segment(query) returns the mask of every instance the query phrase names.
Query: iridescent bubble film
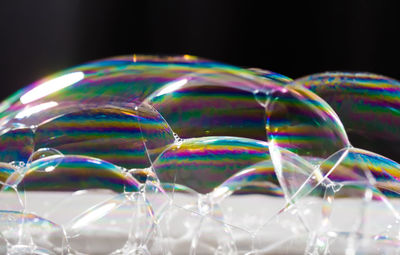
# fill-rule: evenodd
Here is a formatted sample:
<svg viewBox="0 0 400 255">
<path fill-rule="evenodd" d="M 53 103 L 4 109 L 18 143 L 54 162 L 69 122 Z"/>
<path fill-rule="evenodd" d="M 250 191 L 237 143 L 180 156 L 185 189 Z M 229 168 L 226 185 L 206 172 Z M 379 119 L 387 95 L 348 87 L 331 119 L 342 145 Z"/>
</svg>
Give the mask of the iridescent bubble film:
<svg viewBox="0 0 400 255">
<path fill-rule="evenodd" d="M 400 152 L 396 145 L 399 143 L 400 105 L 400 81 L 380 75 L 364 73 L 327 72 L 308 76 L 296 80 L 297 84 L 307 88 L 317 94 L 327 102 L 337 113 L 341 119 L 353 144 L 366 149 L 374 151 L 396 160 L 400 160 Z"/>
<path fill-rule="evenodd" d="M 151 254 L 173 255 L 185 254 L 246 255 L 281 254 L 399 254 L 400 234 L 400 171 L 396 125 L 398 114 L 396 102 L 399 81 L 373 74 L 324 73 L 293 80 L 281 74 L 256 68 L 241 68 L 188 55 L 160 57 L 156 56 L 129 55 L 95 61 L 65 70 L 42 79 L 17 92 L 0 104 L 0 254 L 109 254 L 116 255 Z"/>
</svg>

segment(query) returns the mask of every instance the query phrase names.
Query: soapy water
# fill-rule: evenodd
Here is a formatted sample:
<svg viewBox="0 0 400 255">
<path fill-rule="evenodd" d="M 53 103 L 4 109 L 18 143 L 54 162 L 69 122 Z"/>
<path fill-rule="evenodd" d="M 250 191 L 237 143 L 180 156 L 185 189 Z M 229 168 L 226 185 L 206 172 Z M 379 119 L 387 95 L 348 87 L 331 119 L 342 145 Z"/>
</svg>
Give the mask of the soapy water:
<svg viewBox="0 0 400 255">
<path fill-rule="evenodd" d="M 367 139 L 379 137 L 395 155 L 396 127 L 391 128 L 397 117 L 397 81 L 372 75 L 327 73 L 294 80 L 273 72 L 257 69 L 244 69 L 186 55 L 175 57 L 138 56 L 134 55 L 96 61 L 68 69 L 39 81 L 14 94 L 0 104 L 0 254 L 275 254 L 399 254 L 400 165 L 393 160 L 352 146 L 346 134 L 364 134 Z M 379 117 L 374 111 L 377 106 L 384 115 Z M 366 147 L 374 152 L 373 143 Z M 369 125 L 370 118 L 379 120 Z M 380 88 L 373 82 L 387 85 Z"/>
</svg>

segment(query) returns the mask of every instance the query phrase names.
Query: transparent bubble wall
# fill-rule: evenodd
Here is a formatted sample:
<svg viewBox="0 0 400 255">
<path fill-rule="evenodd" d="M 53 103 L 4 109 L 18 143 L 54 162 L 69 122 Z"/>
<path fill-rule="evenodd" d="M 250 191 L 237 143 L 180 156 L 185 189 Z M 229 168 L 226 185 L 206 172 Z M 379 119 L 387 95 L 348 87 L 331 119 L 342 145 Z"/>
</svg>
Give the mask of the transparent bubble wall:
<svg viewBox="0 0 400 255">
<path fill-rule="evenodd" d="M 132 55 L 100 60 L 66 70 L 34 83 L 0 103 L 0 254 L 161 254 L 165 255 L 180 254 L 244 254 L 400 254 L 400 199 L 400 165 L 389 158 L 400 160 L 398 149 L 400 115 L 399 82 L 379 75 L 351 73 L 324 73 L 293 80 L 277 73 L 258 69 L 244 69 L 190 56 L 160 57 Z"/>
</svg>

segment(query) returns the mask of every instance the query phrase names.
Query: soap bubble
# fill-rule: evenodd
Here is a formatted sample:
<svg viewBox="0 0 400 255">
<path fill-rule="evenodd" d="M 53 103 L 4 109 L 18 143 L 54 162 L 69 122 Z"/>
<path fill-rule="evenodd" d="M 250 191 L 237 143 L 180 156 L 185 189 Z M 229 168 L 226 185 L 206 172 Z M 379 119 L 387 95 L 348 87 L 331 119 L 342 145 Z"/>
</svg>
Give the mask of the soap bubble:
<svg viewBox="0 0 400 255">
<path fill-rule="evenodd" d="M 4 186 L 2 190 L 0 198 L 7 200 L 12 198 L 14 189 L 17 190 L 21 205 L 24 211 L 40 215 L 64 228 L 68 238 L 71 238 L 69 226 L 71 221 L 84 212 L 89 211 L 97 204 L 110 197 L 116 196 L 118 194 L 127 194 L 139 191 L 139 183 L 128 173 L 120 170 L 121 168 L 107 162 L 94 158 L 82 156 L 74 156 L 52 155 L 34 161 L 26 167 L 11 174 Z M 64 213 L 66 209 L 69 213 Z"/>
<path fill-rule="evenodd" d="M 12 211 L 0 211 L 0 239 L 3 239 L 4 243 L 2 246 L 2 254 L 19 254 L 23 255 L 34 254 L 60 254 L 68 252 L 68 246 L 64 250 L 59 248 L 62 247 L 66 244 L 65 236 L 61 227 L 54 223 L 35 215 Z"/>
<path fill-rule="evenodd" d="M 120 232 L 133 223 L 130 212 L 136 207 L 130 207 L 121 223 L 115 224 L 115 218 L 133 194 L 139 193 L 142 185 L 130 172 L 134 169 L 148 168 L 154 158 L 175 140 L 173 133 L 161 115 L 152 107 L 145 103 L 123 102 L 95 105 L 91 103 L 86 104 L 81 102 L 58 104 L 27 114 L 18 114 L 7 123 L 11 126 L 3 136 L 12 134 L 15 139 L 3 138 L 10 146 L 10 154 L 5 153 L 10 163 L 2 163 L 0 200 L 2 201 L 2 210 L 12 210 L 33 213 L 59 225 L 65 233 L 68 246 L 60 246 L 61 251 L 68 247 L 75 252 L 97 252 L 84 245 L 95 239 L 87 237 L 95 233 L 98 226 L 89 222 L 106 219 L 107 224 L 102 225 L 105 236 Z M 31 153 L 16 161 L 17 152 L 25 152 L 24 142 L 16 143 L 18 137 L 14 134 L 22 135 L 29 134 Z M 97 209 L 100 204 L 117 196 L 123 197 L 123 201 L 109 212 Z M 115 252 L 121 248 L 118 244 L 128 243 L 128 233 L 122 232 L 114 246 L 109 246 L 107 251 Z M 80 218 L 87 219 L 87 227 L 77 233 L 77 224 L 72 224 Z M 19 126 L 29 127 L 27 132 Z M 91 219 L 85 218 L 81 215 L 89 215 Z M 18 129 L 11 128 L 18 125 Z"/>
<path fill-rule="evenodd" d="M 400 107 L 400 82 L 394 79 L 379 75 L 368 73 L 328 72 L 327 73 L 315 74 L 298 79 L 295 81 L 298 85 L 306 87 L 324 99 L 337 113 L 343 123 L 350 140 L 354 146 L 373 151 L 398 161 L 400 160 L 400 152 L 397 145 L 400 138 L 398 129 L 400 121 L 399 113 Z"/>
<path fill-rule="evenodd" d="M 331 155 L 333 153 L 350 145 L 342 124 L 336 114 L 329 105 L 316 95 L 308 90 L 295 86 L 289 85 L 275 91 L 270 95 L 266 106 L 267 118 L 267 132 L 271 145 L 291 151 L 317 163 Z"/>
<path fill-rule="evenodd" d="M 277 175 L 283 176 L 282 189 L 290 199 L 285 208 L 273 217 L 258 230 L 255 239 L 256 250 L 263 254 L 273 254 L 282 249 L 291 254 L 299 249 L 318 254 L 329 252 L 336 254 L 345 254 L 347 249 L 359 252 L 373 251 L 375 253 L 392 253 L 396 249 L 398 242 L 399 200 L 395 199 L 399 197 L 397 179 L 400 172 L 400 165 L 391 160 L 371 152 L 354 148 L 346 148 L 332 155 L 317 167 L 310 164 L 302 158 L 291 152 L 282 150 L 279 156 L 282 164 Z M 269 237 L 269 233 L 277 233 L 277 237 Z M 391 241 L 391 245 L 386 244 L 387 240 Z"/>
<path fill-rule="evenodd" d="M 271 71 L 254 68 L 245 69 L 191 56 L 162 57 L 133 55 L 99 60 L 65 70 L 34 83 L 4 101 L 0 105 L 0 254 L 227 254 L 329 254 L 354 254 L 369 251 L 386 254 L 395 253 L 398 242 L 399 220 L 400 165 L 394 161 L 369 151 L 354 148 L 347 139 L 347 131 L 351 134 L 357 123 L 342 126 L 342 111 L 335 112 L 340 95 L 327 103 L 322 99 L 330 87 L 320 84 L 322 79 L 307 78 L 294 80 Z M 367 131 L 372 133 L 385 129 L 378 123 Z M 373 94 L 358 89 L 363 96 L 374 98 Z M 325 78 L 331 82 L 335 74 L 327 74 Z M 396 84 L 386 79 L 390 85 L 387 91 Z"/>
<path fill-rule="evenodd" d="M 169 183 L 183 185 L 203 194 L 211 191 L 225 180 L 232 176 L 246 167 L 267 159 L 269 158 L 268 145 L 266 142 L 242 138 L 230 137 L 207 137 L 201 138 L 185 139 L 182 143 L 173 145 L 163 152 L 154 163 L 153 167 L 159 179 L 164 183 Z"/>
<path fill-rule="evenodd" d="M 283 193 L 277 179 L 269 153 L 268 143 L 252 139 L 233 137 L 205 137 L 199 138 L 185 139 L 182 143 L 174 144 L 162 153 L 153 164 L 153 168 L 165 190 L 170 193 L 173 204 L 195 212 L 199 214 L 207 215 L 229 224 L 243 228 L 250 232 L 255 230 L 257 225 L 268 217 L 267 213 L 274 213 L 278 211 L 284 206 L 281 199 L 275 199 L 277 203 L 273 204 L 274 197 L 282 197 Z M 259 200 L 259 206 L 257 214 L 264 215 L 257 219 L 256 214 L 249 209 L 243 208 L 236 208 L 251 200 Z M 253 214 L 253 220 L 243 216 Z M 233 194 L 238 195 L 233 199 Z M 236 203 L 243 200 L 240 204 Z"/>
</svg>

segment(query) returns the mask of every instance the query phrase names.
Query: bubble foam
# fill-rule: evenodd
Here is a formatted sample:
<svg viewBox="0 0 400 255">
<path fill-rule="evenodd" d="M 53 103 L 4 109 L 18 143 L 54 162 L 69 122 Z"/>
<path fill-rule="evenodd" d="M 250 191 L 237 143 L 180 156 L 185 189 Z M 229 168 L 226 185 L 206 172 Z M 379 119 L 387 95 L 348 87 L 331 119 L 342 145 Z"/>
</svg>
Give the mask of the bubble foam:
<svg viewBox="0 0 400 255">
<path fill-rule="evenodd" d="M 135 55 L 116 57 L 95 61 L 65 70 L 38 81 L 17 92 L 0 104 L 0 254 L 283 254 L 398 254 L 400 164 L 379 154 L 371 140 L 381 138 L 386 150 L 396 155 L 397 130 L 389 126 L 397 121 L 396 102 L 397 81 L 377 75 L 338 73 L 318 74 L 295 80 L 273 72 L 256 68 L 245 69 L 187 55 L 165 57 Z M 367 151 L 353 147 L 350 141 L 359 146 L 353 135 L 364 136 Z"/>
</svg>

